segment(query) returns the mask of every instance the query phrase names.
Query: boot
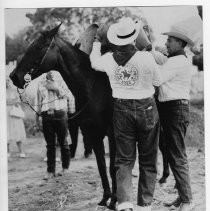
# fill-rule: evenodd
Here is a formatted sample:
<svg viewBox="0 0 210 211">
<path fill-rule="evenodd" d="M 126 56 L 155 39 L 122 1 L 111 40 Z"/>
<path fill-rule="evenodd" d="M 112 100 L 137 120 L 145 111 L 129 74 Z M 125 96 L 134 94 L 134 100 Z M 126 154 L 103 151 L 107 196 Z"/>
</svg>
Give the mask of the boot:
<svg viewBox="0 0 210 211">
<path fill-rule="evenodd" d="M 192 209 L 192 205 L 189 203 L 181 203 L 181 205 L 178 211 L 191 211 Z"/>
<path fill-rule="evenodd" d="M 175 200 L 169 203 L 165 203 L 163 204 L 167 207 L 172 207 L 172 206 L 176 208 L 178 208 L 181 204 L 182 202 L 180 197 L 178 196 Z"/>
</svg>

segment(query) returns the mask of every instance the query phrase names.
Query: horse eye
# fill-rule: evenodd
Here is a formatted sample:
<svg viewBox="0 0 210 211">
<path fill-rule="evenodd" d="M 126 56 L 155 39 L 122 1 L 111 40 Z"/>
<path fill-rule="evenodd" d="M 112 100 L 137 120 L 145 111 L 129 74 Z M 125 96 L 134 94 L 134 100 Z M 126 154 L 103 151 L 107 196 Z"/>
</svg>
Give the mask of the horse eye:
<svg viewBox="0 0 210 211">
<path fill-rule="evenodd" d="M 37 49 L 40 50 L 42 49 L 42 46 L 37 46 Z"/>
</svg>

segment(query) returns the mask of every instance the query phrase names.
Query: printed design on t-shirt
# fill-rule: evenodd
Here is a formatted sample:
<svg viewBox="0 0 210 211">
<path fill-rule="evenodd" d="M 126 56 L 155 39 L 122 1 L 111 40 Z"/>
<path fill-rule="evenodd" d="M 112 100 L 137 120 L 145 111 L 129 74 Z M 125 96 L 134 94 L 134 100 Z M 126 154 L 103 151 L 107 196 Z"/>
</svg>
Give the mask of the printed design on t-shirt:
<svg viewBox="0 0 210 211">
<path fill-rule="evenodd" d="M 124 66 L 118 66 L 118 67 L 115 71 L 115 80 L 119 83 L 124 86 L 134 86 L 136 82 L 138 79 L 138 70 L 131 64 L 128 63 Z"/>
</svg>

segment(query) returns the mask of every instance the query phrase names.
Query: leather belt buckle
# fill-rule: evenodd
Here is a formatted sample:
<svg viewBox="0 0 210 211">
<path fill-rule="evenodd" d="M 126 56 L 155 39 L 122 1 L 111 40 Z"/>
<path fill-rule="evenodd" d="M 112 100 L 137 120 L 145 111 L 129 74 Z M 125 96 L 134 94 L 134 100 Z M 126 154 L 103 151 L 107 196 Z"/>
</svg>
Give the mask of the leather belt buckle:
<svg viewBox="0 0 210 211">
<path fill-rule="evenodd" d="M 47 112 L 48 115 L 54 115 L 54 109 L 49 109 Z"/>
<path fill-rule="evenodd" d="M 184 99 L 180 101 L 182 102 L 181 103 L 185 105 L 188 105 L 189 103 L 189 101 Z"/>
</svg>

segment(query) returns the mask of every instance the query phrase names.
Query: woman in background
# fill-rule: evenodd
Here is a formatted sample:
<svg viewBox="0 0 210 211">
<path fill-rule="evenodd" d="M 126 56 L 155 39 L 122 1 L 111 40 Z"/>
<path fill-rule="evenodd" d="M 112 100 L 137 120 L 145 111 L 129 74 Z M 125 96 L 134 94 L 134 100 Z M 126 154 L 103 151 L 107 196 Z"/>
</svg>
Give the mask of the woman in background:
<svg viewBox="0 0 210 211">
<path fill-rule="evenodd" d="M 25 158 L 26 156 L 23 150 L 23 143 L 26 139 L 26 133 L 24 124 L 23 120 L 24 116 L 24 114 L 20 106 L 20 102 L 18 98 L 18 96 L 16 90 L 12 88 L 11 80 L 8 78 L 6 80 L 6 93 L 7 113 L 7 131 L 8 151 L 8 157 L 10 157 L 10 144 L 16 142 L 19 152 L 19 157 L 21 158 Z M 15 110 L 16 112 L 13 111 Z"/>
</svg>

